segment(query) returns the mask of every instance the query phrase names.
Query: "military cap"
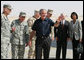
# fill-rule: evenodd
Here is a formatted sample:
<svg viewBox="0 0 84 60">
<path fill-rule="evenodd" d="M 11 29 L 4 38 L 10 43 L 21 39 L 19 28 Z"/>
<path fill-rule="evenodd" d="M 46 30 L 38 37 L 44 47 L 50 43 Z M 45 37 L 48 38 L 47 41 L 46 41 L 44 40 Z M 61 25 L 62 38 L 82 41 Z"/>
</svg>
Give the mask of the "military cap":
<svg viewBox="0 0 84 60">
<path fill-rule="evenodd" d="M 26 16 L 26 13 L 24 12 L 20 12 L 20 16 Z"/>
<path fill-rule="evenodd" d="M 38 13 L 39 13 L 39 10 L 36 10 L 33 12 Z"/>
<path fill-rule="evenodd" d="M 4 4 L 3 7 L 4 8 L 12 9 L 11 5 L 8 4 Z"/>
<path fill-rule="evenodd" d="M 53 10 L 49 9 L 48 8 L 48 13 L 52 14 L 53 12 Z"/>
</svg>

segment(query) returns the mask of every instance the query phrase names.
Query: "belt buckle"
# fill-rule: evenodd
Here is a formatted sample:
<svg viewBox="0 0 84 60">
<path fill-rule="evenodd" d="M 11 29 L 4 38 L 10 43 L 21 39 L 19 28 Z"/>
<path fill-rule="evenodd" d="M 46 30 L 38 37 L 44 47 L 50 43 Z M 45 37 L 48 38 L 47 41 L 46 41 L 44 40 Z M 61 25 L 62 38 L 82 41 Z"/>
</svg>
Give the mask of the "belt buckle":
<svg viewBox="0 0 84 60">
<path fill-rule="evenodd" d="M 43 39 L 43 36 L 42 37 Z"/>
</svg>

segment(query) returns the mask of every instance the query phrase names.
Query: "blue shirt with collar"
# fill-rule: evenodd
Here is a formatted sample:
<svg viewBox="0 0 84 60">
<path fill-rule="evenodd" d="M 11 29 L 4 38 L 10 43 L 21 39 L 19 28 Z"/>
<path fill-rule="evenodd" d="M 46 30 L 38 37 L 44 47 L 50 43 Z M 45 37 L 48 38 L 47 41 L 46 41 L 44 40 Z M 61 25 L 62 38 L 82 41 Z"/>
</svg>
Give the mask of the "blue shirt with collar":
<svg viewBox="0 0 84 60">
<path fill-rule="evenodd" d="M 42 19 L 40 18 L 35 21 L 33 27 L 32 25 L 32 30 L 36 31 L 36 35 L 37 37 L 40 36 L 49 36 L 49 35 L 51 32 L 51 26 L 54 26 L 54 23 L 51 19 L 45 18 L 46 19 L 42 21 Z"/>
</svg>

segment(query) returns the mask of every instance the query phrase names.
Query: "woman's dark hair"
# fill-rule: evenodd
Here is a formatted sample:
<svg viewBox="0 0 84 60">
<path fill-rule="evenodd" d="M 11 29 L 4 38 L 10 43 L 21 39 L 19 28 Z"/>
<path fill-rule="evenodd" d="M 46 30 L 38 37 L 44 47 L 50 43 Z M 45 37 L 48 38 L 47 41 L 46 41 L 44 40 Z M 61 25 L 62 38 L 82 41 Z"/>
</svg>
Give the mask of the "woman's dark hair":
<svg viewBox="0 0 84 60">
<path fill-rule="evenodd" d="M 76 15 L 76 19 L 78 19 L 78 16 L 76 12 L 72 12 L 71 15 L 71 20 L 72 18 L 73 20 L 72 15 Z"/>
</svg>

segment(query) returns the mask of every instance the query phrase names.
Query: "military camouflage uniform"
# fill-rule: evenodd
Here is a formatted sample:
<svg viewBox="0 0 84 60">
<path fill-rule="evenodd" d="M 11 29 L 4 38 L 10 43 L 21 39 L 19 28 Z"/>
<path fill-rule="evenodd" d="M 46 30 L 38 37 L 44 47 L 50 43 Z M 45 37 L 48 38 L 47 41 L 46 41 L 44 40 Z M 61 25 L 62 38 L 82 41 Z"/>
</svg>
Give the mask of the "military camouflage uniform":
<svg viewBox="0 0 84 60">
<path fill-rule="evenodd" d="M 54 28 L 55 27 L 51 26 L 51 31 L 50 35 L 51 39 L 54 38 Z"/>
<path fill-rule="evenodd" d="M 28 26 L 26 21 L 23 21 L 21 24 L 18 18 L 17 20 L 14 20 L 11 25 L 11 29 L 13 27 L 15 27 L 15 31 L 13 33 L 12 31 L 12 36 L 11 41 L 12 45 L 11 49 L 12 47 L 12 58 L 15 59 L 23 59 L 24 57 L 25 48 L 25 44 L 28 43 L 29 35 L 27 34 L 29 34 L 28 30 Z"/>
<path fill-rule="evenodd" d="M 54 38 L 54 26 L 51 27 L 51 31 L 50 35 L 51 39 Z M 53 14 L 53 10 L 49 9 L 48 9 L 47 13 Z M 54 20 L 50 18 L 52 17 L 48 18 L 52 20 Z"/>
<path fill-rule="evenodd" d="M 35 35 L 32 39 L 32 45 L 33 46 L 29 47 L 28 57 L 29 59 L 34 58 L 35 52 L 35 43 L 36 37 Z M 29 35 L 32 31 L 32 26 L 34 23 L 36 19 L 34 16 L 30 18 L 29 18 L 27 22 L 29 27 Z"/>
<path fill-rule="evenodd" d="M 4 59 L 8 59 L 9 55 L 9 50 L 10 38 L 10 32 L 11 28 L 9 22 L 8 17 L 6 17 L 3 13 L 1 16 L 1 58 Z"/>
</svg>

